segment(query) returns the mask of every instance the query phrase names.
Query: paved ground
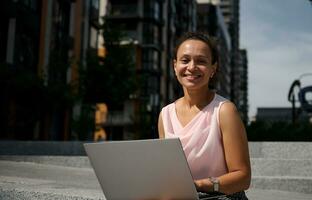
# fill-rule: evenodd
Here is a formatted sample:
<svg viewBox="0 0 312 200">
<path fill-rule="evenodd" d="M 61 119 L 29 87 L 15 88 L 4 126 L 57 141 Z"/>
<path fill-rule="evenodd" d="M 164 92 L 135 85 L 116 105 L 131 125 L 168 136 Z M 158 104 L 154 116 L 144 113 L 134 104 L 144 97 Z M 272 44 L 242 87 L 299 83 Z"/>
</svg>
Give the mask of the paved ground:
<svg viewBox="0 0 312 200">
<path fill-rule="evenodd" d="M 58 166 L 24 162 L 4 161 L 0 161 L 0 199 L 105 199 L 94 173 L 91 168 L 79 168 Z"/>
<path fill-rule="evenodd" d="M 285 191 L 271 190 L 265 190 L 253 189 L 253 188 L 248 191 L 247 190 L 247 195 L 250 200 L 311 200 L 312 198 L 312 194 L 308 194 L 289 192 Z"/>
<path fill-rule="evenodd" d="M 98 199 L 105 200 L 104 196 L 101 190 L 95 175 L 91 168 L 86 168 L 68 167 L 34 163 L 28 162 L 20 162 L 0 160 L 0 199 L 26 199 L 77 199 L 82 200 L 91 199 L 89 200 Z M 271 199 L 278 200 L 312 200 L 312 194 L 295 193 L 283 191 L 265 190 L 253 189 L 253 188 L 246 192 L 250 200 L 267 200 Z"/>
</svg>

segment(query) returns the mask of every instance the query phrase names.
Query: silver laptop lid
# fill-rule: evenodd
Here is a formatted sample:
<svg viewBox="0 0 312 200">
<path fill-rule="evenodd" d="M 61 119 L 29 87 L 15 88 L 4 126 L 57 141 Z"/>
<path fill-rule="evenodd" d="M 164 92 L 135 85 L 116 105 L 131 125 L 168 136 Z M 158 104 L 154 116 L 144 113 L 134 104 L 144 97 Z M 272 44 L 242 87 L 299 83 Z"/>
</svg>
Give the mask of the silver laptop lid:
<svg viewBox="0 0 312 200">
<path fill-rule="evenodd" d="M 108 200 L 119 199 L 160 199 L 164 198 L 179 199 L 198 199 L 196 190 L 186 159 L 179 139 L 174 138 L 172 139 L 134 140 L 130 141 L 91 143 L 84 144 L 85 149 L 97 176 L 105 196 Z"/>
</svg>

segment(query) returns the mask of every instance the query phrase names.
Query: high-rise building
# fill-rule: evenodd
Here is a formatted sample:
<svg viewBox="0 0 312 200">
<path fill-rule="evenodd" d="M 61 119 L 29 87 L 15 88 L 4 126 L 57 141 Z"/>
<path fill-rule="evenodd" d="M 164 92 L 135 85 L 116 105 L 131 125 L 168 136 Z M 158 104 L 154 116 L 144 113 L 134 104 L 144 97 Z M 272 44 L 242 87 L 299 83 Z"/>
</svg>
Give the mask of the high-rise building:
<svg viewBox="0 0 312 200">
<path fill-rule="evenodd" d="M 124 39 L 134 41 L 137 47 L 135 53 L 138 79 L 142 80 L 139 90 L 139 94 L 133 101 L 132 106 L 136 109 L 132 109 L 134 116 L 139 117 L 139 121 L 142 125 L 147 123 L 151 126 L 144 130 L 146 135 L 142 137 L 157 137 L 157 124 L 158 116 L 161 107 L 176 98 L 181 92 L 175 80 L 172 63 L 174 46 L 177 38 L 187 31 L 194 31 L 196 20 L 196 2 L 187 0 L 151 0 L 147 1 L 141 0 L 115 0 L 110 2 L 111 6 L 107 16 L 109 21 L 123 25 L 123 30 L 128 36 Z"/>
<path fill-rule="evenodd" d="M 231 35 L 232 53 L 232 64 L 231 85 L 232 85 L 231 92 L 231 99 L 235 104 L 239 104 L 240 99 L 242 99 L 239 94 L 243 94 L 242 89 L 239 85 L 245 84 L 240 82 L 246 82 L 247 80 L 242 79 L 244 76 L 240 74 L 242 70 L 240 70 L 241 66 L 240 65 L 240 53 L 239 32 L 240 28 L 239 17 L 239 0 L 220 0 L 220 4 L 219 5 L 222 12 L 230 34 Z"/>
<path fill-rule="evenodd" d="M 7 70 L 0 71 L 2 76 L 8 75 L 2 81 L 1 86 L 1 92 L 6 98 L 0 102 L 2 110 L 0 127 L 2 131 L 1 137 L 9 139 L 68 140 L 76 136 L 72 136 L 71 124 L 74 117 L 80 113 L 81 109 L 80 104 L 71 105 L 67 95 L 77 92 L 77 80 L 79 80 L 78 63 L 83 63 L 88 49 L 92 47 L 91 41 L 96 41 L 98 28 L 94 22 L 98 20 L 99 16 L 99 0 L 86 1 L 78 0 L 73 1 L 47 0 L 32 0 L 28 1 L 11 0 L 1 1 L 1 32 L 0 36 L 1 46 L 1 61 Z M 9 76 L 15 77 L 14 79 Z"/>
<path fill-rule="evenodd" d="M 33 92 L 38 90 L 34 83 L 33 77 L 36 77 L 38 60 L 40 29 L 41 3 L 38 1 L 18 1 L 1 1 L 0 4 L 1 19 L 0 40 L 0 69 L 0 91 L 1 95 L 0 102 L 0 127 L 1 131 L 0 138 L 5 139 L 28 139 L 33 137 L 33 128 L 35 124 L 34 116 L 38 108 L 37 95 Z M 31 110 L 26 106 L 34 105 Z M 24 87 L 24 91 L 19 87 Z M 22 118 L 26 115 L 26 119 Z"/>
<path fill-rule="evenodd" d="M 162 55 L 163 48 L 162 44 L 164 24 L 163 11 L 163 1 L 154 0 L 150 1 L 136 0 L 115 0 L 110 2 L 111 7 L 107 14 L 106 19 L 113 23 L 118 24 L 123 27 L 121 31 L 125 33 L 124 41 L 132 41 L 136 47 L 133 53 L 136 59 L 136 63 L 137 78 L 141 80 L 139 88 L 139 92 L 128 106 L 133 107 L 131 115 L 133 119 L 139 123 L 142 128 L 144 123 L 147 123 L 153 126 L 152 130 L 146 130 L 145 134 L 149 137 L 156 133 L 156 128 L 157 114 L 160 107 L 160 84 Z M 126 124 L 119 123 L 119 127 L 123 130 L 118 134 L 123 134 L 126 130 Z"/>
</svg>

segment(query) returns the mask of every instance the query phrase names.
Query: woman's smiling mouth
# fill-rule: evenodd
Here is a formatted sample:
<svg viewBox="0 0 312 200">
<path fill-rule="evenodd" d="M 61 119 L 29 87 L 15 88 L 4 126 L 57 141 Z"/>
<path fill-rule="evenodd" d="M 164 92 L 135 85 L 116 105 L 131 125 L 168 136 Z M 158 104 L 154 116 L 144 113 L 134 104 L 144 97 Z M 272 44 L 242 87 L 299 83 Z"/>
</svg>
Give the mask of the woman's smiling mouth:
<svg viewBox="0 0 312 200">
<path fill-rule="evenodd" d="M 195 80 L 201 77 L 201 75 L 197 74 L 193 75 L 195 74 L 184 74 L 183 77 L 184 77 L 188 80 L 192 80 L 190 81 Z"/>
</svg>

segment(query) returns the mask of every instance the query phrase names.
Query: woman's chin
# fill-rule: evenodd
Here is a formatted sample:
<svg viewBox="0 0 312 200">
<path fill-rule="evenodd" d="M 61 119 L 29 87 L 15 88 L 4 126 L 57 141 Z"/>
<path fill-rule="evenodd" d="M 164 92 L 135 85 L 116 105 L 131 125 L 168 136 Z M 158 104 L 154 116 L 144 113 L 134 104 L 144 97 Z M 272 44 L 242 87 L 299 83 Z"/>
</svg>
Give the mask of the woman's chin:
<svg viewBox="0 0 312 200">
<path fill-rule="evenodd" d="M 203 85 L 201 84 L 187 83 L 182 85 L 184 86 L 183 87 L 186 89 L 191 90 L 196 90 L 204 88 L 203 87 Z"/>
</svg>

